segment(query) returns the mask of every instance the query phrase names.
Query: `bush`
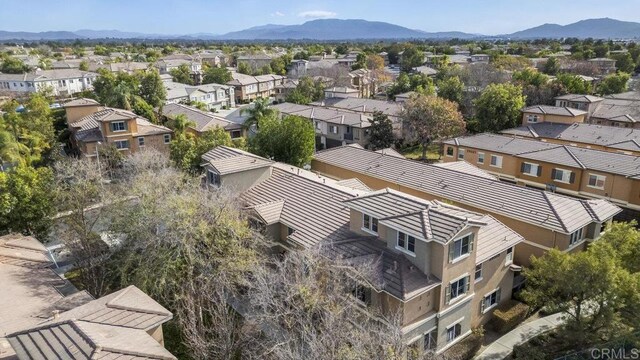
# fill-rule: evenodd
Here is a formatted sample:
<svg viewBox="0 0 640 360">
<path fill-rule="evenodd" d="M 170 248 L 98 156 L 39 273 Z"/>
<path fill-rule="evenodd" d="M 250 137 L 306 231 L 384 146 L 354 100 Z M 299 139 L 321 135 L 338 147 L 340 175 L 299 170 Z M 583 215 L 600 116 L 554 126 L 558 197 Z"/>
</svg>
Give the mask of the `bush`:
<svg viewBox="0 0 640 360">
<path fill-rule="evenodd" d="M 506 333 L 514 328 L 525 319 L 529 312 L 530 308 L 528 305 L 514 300 L 511 300 L 500 305 L 493 313 L 493 317 L 490 323 L 493 330 L 499 333 Z"/>
<path fill-rule="evenodd" d="M 454 360 L 463 360 L 472 359 L 481 347 L 483 343 L 484 337 L 484 329 L 481 327 L 472 331 L 472 334 L 463 339 L 459 343 L 454 345 L 449 349 L 445 351 L 444 358 Z"/>
</svg>

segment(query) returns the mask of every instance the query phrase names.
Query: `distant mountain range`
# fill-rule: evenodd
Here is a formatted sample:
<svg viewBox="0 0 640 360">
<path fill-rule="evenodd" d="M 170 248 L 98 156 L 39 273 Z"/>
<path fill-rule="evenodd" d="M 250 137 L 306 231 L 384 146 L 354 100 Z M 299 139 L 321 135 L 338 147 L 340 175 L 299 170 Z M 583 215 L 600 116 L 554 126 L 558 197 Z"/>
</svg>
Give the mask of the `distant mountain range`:
<svg viewBox="0 0 640 360">
<path fill-rule="evenodd" d="M 640 38 L 640 23 L 620 21 L 614 19 L 604 18 L 584 20 L 569 25 L 547 24 L 509 34 L 497 35 L 472 34 L 458 31 L 442 32 L 426 32 L 388 23 L 351 19 L 347 20 L 333 19 L 322 19 L 309 21 L 299 25 L 284 25 L 268 24 L 220 35 L 205 33 L 178 35 L 149 34 L 134 32 L 124 32 L 116 30 L 82 30 L 74 31 L 20 32 L 0 31 L 0 41 L 15 40 L 24 40 L 28 41 L 41 40 L 104 39 L 152 39 L 249 40 L 298 40 L 307 39 L 311 40 L 390 39 L 449 39 L 454 38 L 467 39 L 480 38 L 523 39 L 576 37 L 581 38 L 620 39 Z"/>
</svg>

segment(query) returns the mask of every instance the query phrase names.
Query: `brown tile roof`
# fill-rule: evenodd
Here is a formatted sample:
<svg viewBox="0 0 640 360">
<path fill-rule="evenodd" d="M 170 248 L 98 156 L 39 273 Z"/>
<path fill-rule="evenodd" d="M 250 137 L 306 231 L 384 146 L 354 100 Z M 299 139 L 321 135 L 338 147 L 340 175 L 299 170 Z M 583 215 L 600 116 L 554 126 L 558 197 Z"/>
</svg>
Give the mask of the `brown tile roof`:
<svg viewBox="0 0 640 360">
<path fill-rule="evenodd" d="M 202 132 L 215 127 L 218 126 L 226 130 L 241 129 L 242 125 L 230 121 L 222 117 L 202 111 L 196 108 L 181 104 L 165 104 L 162 110 L 164 116 L 173 119 L 178 115 L 182 114 L 195 123 L 194 129 L 199 132 Z"/>
<path fill-rule="evenodd" d="M 526 113 L 543 114 L 563 116 L 574 117 L 581 115 L 585 115 L 588 113 L 585 111 L 576 109 L 568 107 L 561 107 L 545 105 L 537 105 L 533 106 L 530 106 L 522 109 L 521 111 Z"/>
<path fill-rule="evenodd" d="M 273 161 L 263 158 L 242 150 L 223 146 L 219 146 L 202 155 L 203 165 L 209 165 L 215 169 L 218 173 L 222 175 L 271 166 Z"/>
</svg>

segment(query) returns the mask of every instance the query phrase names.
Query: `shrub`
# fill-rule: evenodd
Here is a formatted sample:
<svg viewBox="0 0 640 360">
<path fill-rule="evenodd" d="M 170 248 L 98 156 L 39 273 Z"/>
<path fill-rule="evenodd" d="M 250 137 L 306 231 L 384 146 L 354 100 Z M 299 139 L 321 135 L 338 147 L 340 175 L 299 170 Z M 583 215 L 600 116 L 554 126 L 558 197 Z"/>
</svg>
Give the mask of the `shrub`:
<svg viewBox="0 0 640 360">
<path fill-rule="evenodd" d="M 445 352 L 444 358 L 454 360 L 463 360 L 472 359 L 481 347 L 483 343 L 484 337 L 484 329 L 481 327 L 473 330 L 471 334 L 447 350 Z"/>
<path fill-rule="evenodd" d="M 529 312 L 530 308 L 528 305 L 514 300 L 511 300 L 500 305 L 493 313 L 493 318 L 491 321 L 491 326 L 493 330 L 499 333 L 506 333 L 514 328 L 525 319 Z"/>
</svg>

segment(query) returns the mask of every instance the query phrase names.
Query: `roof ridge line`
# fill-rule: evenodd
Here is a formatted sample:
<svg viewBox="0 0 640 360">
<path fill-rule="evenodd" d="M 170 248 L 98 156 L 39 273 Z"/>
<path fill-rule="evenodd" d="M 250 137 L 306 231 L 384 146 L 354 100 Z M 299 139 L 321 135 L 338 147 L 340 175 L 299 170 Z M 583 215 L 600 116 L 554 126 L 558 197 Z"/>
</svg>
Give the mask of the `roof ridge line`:
<svg viewBox="0 0 640 360">
<path fill-rule="evenodd" d="M 559 215 L 551 201 L 549 197 L 550 192 L 549 194 L 547 191 L 542 191 L 544 199 L 548 203 L 551 210 L 555 216 L 558 221 L 561 225 L 565 232 L 568 232 L 568 229 L 562 218 Z"/>
<path fill-rule="evenodd" d="M 587 168 L 575 155 L 567 145 L 563 145 L 563 147 L 575 161 L 579 164 L 582 169 L 587 169 Z"/>
</svg>

